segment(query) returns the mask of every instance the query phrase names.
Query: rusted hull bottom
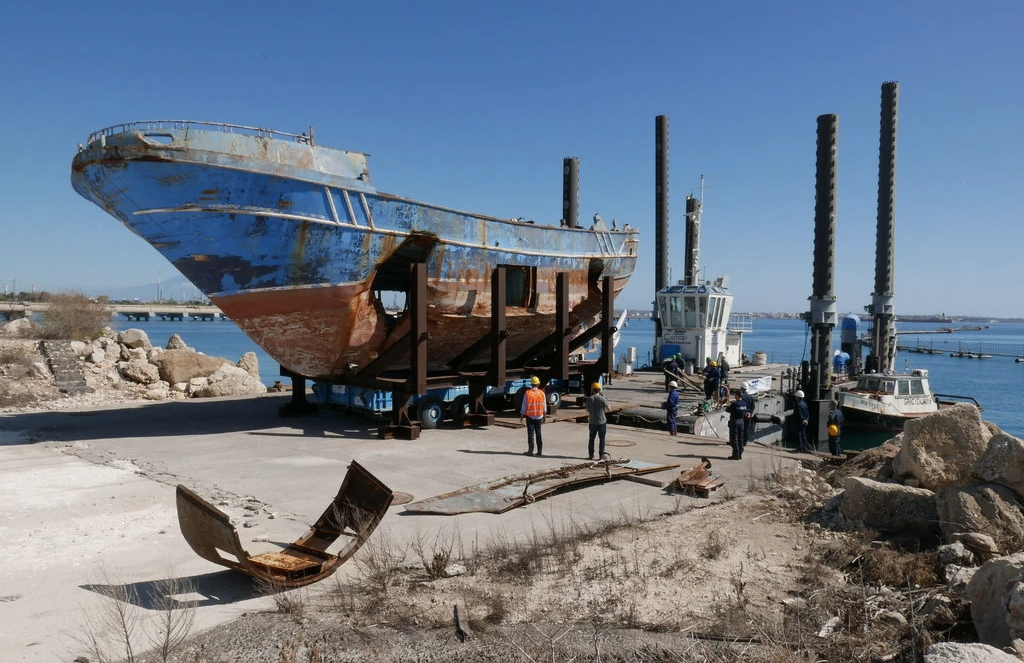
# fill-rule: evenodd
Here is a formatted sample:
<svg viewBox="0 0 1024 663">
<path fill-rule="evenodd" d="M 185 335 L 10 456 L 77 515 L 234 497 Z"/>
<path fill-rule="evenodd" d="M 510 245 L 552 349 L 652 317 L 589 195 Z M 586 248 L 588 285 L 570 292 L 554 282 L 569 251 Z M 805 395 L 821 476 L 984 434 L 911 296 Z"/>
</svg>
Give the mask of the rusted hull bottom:
<svg viewBox="0 0 1024 663">
<path fill-rule="evenodd" d="M 198 555 L 211 562 L 237 570 L 277 588 L 291 588 L 310 584 L 329 576 L 358 550 L 369 537 L 385 514 L 393 499 L 393 492 L 360 465 L 352 461 L 338 494 L 306 534 L 284 549 L 252 556 L 242 547 L 236 531 L 227 515 L 183 485 L 177 485 L 177 509 L 180 528 L 187 542 Z M 328 549 L 340 536 L 346 536 L 347 542 L 337 554 L 328 553 Z"/>
<path fill-rule="evenodd" d="M 409 332 L 408 316 L 389 316 L 361 285 L 310 288 L 260 291 L 212 298 L 213 302 L 257 344 L 286 369 L 298 374 L 314 378 L 335 378 L 354 375 Z M 491 323 L 489 301 L 468 313 L 459 313 L 459 308 L 444 305 L 448 302 L 428 289 L 427 308 L 427 360 L 429 370 L 446 370 L 453 359 L 490 332 Z M 533 347 L 539 340 L 555 331 L 555 311 L 506 308 L 506 326 L 509 334 L 506 347 L 507 357 L 513 358 Z M 570 324 L 574 326 L 598 316 L 601 309 L 601 293 L 596 289 L 589 291 L 584 288 L 585 297 L 578 295 L 570 314 Z M 613 288 L 617 291 L 624 287 L 627 279 L 615 280 Z M 401 370 L 409 367 L 407 360 L 397 362 L 392 368 Z"/>
<path fill-rule="evenodd" d="M 626 459 L 621 460 L 593 461 L 554 469 L 508 477 L 495 481 L 468 487 L 408 505 L 406 511 L 412 513 L 451 515 L 474 512 L 501 513 L 545 497 L 557 491 L 584 484 L 601 482 L 631 476 L 652 473 L 678 467 L 678 464 L 656 464 Z"/>
</svg>

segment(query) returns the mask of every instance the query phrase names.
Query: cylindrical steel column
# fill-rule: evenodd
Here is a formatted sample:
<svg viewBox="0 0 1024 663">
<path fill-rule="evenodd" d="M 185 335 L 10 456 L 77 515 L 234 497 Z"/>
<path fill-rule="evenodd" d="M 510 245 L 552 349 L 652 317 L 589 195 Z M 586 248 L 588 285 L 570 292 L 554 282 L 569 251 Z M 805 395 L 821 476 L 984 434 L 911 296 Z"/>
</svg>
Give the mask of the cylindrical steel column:
<svg viewBox="0 0 1024 663">
<path fill-rule="evenodd" d="M 655 192 L 655 292 L 669 285 L 668 245 L 669 237 L 669 151 L 668 136 L 669 132 L 668 117 L 660 114 L 656 118 L 655 135 Z"/>
<path fill-rule="evenodd" d="M 684 281 L 686 285 L 698 285 L 700 262 L 700 228 L 701 200 L 688 194 L 686 201 L 686 243 L 685 250 Z"/>
<path fill-rule="evenodd" d="M 579 202 L 579 159 L 575 157 L 564 158 L 563 165 L 563 225 L 573 228 L 578 227 Z"/>
<path fill-rule="evenodd" d="M 894 290 L 895 204 L 895 177 L 898 103 L 898 82 L 890 81 L 882 84 L 880 133 L 875 276 L 875 288 L 872 298 L 874 341 L 868 367 L 880 372 L 892 371 L 895 365 L 896 343 L 893 302 Z"/>
<path fill-rule="evenodd" d="M 808 321 L 811 327 L 811 346 L 808 403 L 811 409 L 811 427 L 808 434 L 816 440 L 827 439 L 826 424 L 828 403 L 831 399 L 831 385 L 830 376 L 833 332 L 837 320 L 834 290 L 834 271 L 838 117 L 832 113 L 817 117 L 817 145 L 814 234 L 813 280 Z"/>
</svg>

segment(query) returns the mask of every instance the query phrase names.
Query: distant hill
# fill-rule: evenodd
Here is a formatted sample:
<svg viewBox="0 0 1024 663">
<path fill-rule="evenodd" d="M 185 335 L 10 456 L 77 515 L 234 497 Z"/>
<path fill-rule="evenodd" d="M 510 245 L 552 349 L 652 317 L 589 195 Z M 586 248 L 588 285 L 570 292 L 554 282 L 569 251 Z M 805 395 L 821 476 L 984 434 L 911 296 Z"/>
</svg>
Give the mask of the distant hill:
<svg viewBox="0 0 1024 663">
<path fill-rule="evenodd" d="M 87 294 L 94 297 L 102 295 L 108 296 L 111 300 L 168 301 L 183 301 L 206 300 L 205 296 L 186 278 L 179 273 L 165 280 L 161 279 L 159 285 L 155 282 L 140 285 L 128 286 L 121 285 L 102 288 L 92 288 Z"/>
</svg>

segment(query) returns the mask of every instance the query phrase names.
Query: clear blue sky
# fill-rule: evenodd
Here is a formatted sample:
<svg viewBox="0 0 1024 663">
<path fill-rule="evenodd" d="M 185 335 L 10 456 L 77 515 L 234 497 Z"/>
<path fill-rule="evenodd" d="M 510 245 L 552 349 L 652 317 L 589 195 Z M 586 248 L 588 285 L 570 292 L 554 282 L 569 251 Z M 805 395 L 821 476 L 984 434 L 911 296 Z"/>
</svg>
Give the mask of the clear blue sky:
<svg viewBox="0 0 1024 663">
<path fill-rule="evenodd" d="M 887 80 L 900 80 L 895 291 L 897 312 L 1024 316 L 1020 195 L 1024 187 L 1024 3 L 1017 0 L 948 1 L 606 2 L 291 2 L 59 3 L 44 1 L 8 9 L 0 53 L 4 120 L 0 285 L 117 296 L 117 289 L 168 280 L 178 273 L 155 250 L 70 189 L 69 172 L 76 145 L 94 130 L 122 121 L 195 118 L 301 132 L 314 125 L 320 144 L 369 152 L 373 183 L 383 191 L 474 212 L 557 223 L 561 213 L 561 164 L 567 155 L 581 158 L 581 218 L 598 213 L 641 228 L 641 261 L 618 305 L 647 310 L 653 297 L 654 117 L 670 116 L 672 279 L 682 278 L 684 198 L 706 177 L 702 254 L 707 277 L 729 274 L 738 310 L 805 311 L 811 288 L 816 116 L 828 112 L 840 116 L 836 285 L 839 312 L 861 312 L 873 289 L 880 85 Z"/>
</svg>

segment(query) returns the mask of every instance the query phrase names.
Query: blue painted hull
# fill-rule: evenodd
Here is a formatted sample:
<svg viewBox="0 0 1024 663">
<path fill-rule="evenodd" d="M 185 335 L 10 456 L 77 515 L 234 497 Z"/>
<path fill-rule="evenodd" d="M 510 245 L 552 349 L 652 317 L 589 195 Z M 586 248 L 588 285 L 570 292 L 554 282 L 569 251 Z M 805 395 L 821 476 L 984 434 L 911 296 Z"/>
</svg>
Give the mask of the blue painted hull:
<svg viewBox="0 0 1024 663">
<path fill-rule="evenodd" d="M 510 357 L 524 351 L 554 327 L 556 273 L 569 274 L 571 323 L 585 323 L 600 312 L 600 279 L 611 275 L 616 293 L 624 287 L 635 266 L 637 241 L 635 232 L 547 226 L 467 213 L 378 192 L 371 183 L 365 154 L 316 146 L 311 138 L 242 127 L 185 122 L 127 124 L 95 133 L 73 159 L 72 183 L 76 191 L 114 216 L 158 250 L 285 368 L 309 377 L 332 378 L 356 373 L 408 331 L 407 316 L 388 313 L 384 307 L 408 288 L 407 267 L 411 262 L 426 262 L 430 368 L 440 369 L 490 329 L 492 269 L 500 264 L 509 267 L 510 291 L 506 304 Z"/>
</svg>

